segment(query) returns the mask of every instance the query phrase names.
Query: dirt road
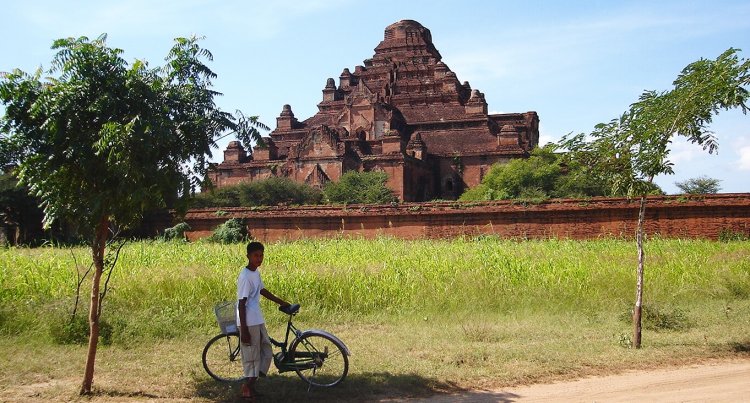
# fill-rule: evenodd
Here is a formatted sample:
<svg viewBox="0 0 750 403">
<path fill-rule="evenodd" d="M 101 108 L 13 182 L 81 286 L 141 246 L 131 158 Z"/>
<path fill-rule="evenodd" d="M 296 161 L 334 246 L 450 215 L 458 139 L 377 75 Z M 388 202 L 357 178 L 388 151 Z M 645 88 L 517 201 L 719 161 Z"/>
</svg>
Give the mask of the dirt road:
<svg viewBox="0 0 750 403">
<path fill-rule="evenodd" d="M 581 380 L 551 384 L 516 387 L 492 391 L 477 391 L 460 394 L 421 399 L 412 402 L 450 403 L 454 402 L 470 403 L 509 402 L 733 402 L 750 402 L 750 360 L 738 360 L 732 361 L 668 369 L 626 372 L 622 374 L 587 378 Z"/>
</svg>

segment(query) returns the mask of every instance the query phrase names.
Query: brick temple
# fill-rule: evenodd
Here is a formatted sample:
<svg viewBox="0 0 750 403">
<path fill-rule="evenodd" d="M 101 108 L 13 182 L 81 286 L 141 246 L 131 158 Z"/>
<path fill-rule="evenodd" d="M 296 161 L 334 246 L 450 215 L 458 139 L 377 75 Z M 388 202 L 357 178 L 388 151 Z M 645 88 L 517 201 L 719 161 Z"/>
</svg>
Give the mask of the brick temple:
<svg viewBox="0 0 750 403">
<path fill-rule="evenodd" d="M 329 77 L 322 91 L 322 100 L 315 115 L 302 121 L 297 120 L 289 104 L 283 106 L 275 128 L 265 140 L 265 147 L 255 146 L 251 155 L 236 141 L 230 142 L 224 153 L 224 161 L 213 168 L 208 176 L 217 187 L 276 176 L 284 176 L 319 188 L 329 181 L 336 181 L 347 171 L 381 171 L 388 174 L 388 186 L 404 201 L 424 201 L 434 199 L 456 199 L 466 188 L 478 185 L 493 164 L 525 157 L 539 143 L 538 118 L 537 112 L 489 114 L 484 94 L 465 81 L 461 83 L 442 58 L 432 41 L 430 30 L 415 21 L 403 20 L 386 27 L 383 39 L 375 49 L 374 55 L 352 71 L 345 67 L 337 82 Z"/>
</svg>

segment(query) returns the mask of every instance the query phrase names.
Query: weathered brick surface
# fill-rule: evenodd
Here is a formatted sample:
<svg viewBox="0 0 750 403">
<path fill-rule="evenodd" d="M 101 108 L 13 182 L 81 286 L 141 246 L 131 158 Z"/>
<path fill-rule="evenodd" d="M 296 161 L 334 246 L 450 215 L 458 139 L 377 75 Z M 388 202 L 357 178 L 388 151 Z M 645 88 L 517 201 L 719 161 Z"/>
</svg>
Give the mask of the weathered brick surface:
<svg viewBox="0 0 750 403">
<path fill-rule="evenodd" d="M 189 211 L 185 219 L 193 230 L 188 233 L 189 240 L 209 235 L 214 228 L 229 218 L 243 218 L 253 239 L 265 241 L 290 240 L 308 238 L 344 236 L 371 238 L 381 235 L 410 239 L 487 235 L 491 234 L 506 238 L 557 238 L 592 239 L 602 237 L 633 237 L 637 223 L 638 201 L 618 198 L 593 198 L 589 199 L 560 199 L 534 205 L 527 205 L 505 201 L 463 204 L 454 202 L 432 203 L 406 203 L 390 205 L 351 205 L 346 207 L 336 206 L 202 209 Z M 667 196 L 649 197 L 646 212 L 646 234 L 672 238 L 700 238 L 717 239 L 722 231 L 750 235 L 750 193 L 697 196 Z M 217 210 L 222 210 L 227 214 L 217 215 Z"/>
<path fill-rule="evenodd" d="M 388 26 L 373 56 L 351 71 L 346 67 L 340 74 L 338 87 L 334 78 L 327 78 L 316 115 L 300 121 L 296 118 L 290 105 L 283 105 L 276 127 L 264 141 L 267 147 L 244 150 L 238 142 L 231 142 L 224 153 L 224 160 L 210 171 L 208 177 L 218 187 L 259 180 L 274 176 L 288 177 L 298 182 L 320 187 L 327 181 L 336 181 L 346 171 L 383 171 L 389 175 L 388 185 L 402 201 L 422 201 L 434 199 L 456 199 L 466 187 L 476 186 L 492 164 L 527 157 L 539 140 L 539 118 L 537 112 L 490 114 L 484 94 L 466 81 L 462 83 L 445 62 L 433 43 L 430 31 L 415 20 L 402 20 Z"/>
</svg>

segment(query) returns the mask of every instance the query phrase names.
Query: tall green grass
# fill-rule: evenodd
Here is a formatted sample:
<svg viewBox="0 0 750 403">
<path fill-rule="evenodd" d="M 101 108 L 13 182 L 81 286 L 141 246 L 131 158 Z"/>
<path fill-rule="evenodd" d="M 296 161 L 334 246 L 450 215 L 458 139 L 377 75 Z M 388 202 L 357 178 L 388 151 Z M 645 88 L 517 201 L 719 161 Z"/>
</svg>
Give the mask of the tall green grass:
<svg viewBox="0 0 750 403">
<path fill-rule="evenodd" d="M 636 255 L 634 242 L 611 239 L 588 241 L 557 240 L 515 241 L 485 237 L 470 239 L 408 241 L 389 238 L 308 240 L 267 245 L 262 273 L 267 288 L 288 300 L 302 303 L 306 314 L 321 320 L 345 320 L 362 316 L 407 317 L 419 315 L 449 315 L 461 313 L 545 311 L 554 313 L 568 311 L 595 311 L 619 315 L 633 303 Z M 103 317 L 114 329 L 114 342 L 136 340 L 146 337 L 166 338 L 214 327 L 212 308 L 216 301 L 234 299 L 236 275 L 245 263 L 244 244 L 224 244 L 143 241 L 126 244 L 111 279 Z M 646 243 L 646 303 L 685 310 L 707 300 L 750 299 L 750 244 L 746 242 L 721 243 L 697 240 L 655 240 Z M 82 275 L 91 259 L 87 248 L 48 247 L 31 249 L 19 248 L 0 249 L 0 334 L 45 333 L 51 318 L 64 318 L 72 311 L 76 281 L 75 264 Z M 83 283 L 79 310 L 87 308 L 90 283 Z M 266 315 L 271 321 L 279 315 Z"/>
</svg>

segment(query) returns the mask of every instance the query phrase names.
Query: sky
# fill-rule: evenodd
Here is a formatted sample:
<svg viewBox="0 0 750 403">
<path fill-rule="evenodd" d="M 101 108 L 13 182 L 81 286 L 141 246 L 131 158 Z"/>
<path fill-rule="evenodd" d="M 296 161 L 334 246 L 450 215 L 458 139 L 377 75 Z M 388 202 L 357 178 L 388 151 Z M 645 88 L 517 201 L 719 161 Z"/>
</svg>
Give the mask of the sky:
<svg viewBox="0 0 750 403">
<path fill-rule="evenodd" d="M 299 121 L 315 115 L 328 76 L 337 79 L 344 68 L 352 69 L 374 55 L 374 49 L 382 40 L 385 27 L 400 20 L 412 18 L 430 30 L 436 47 L 459 80 L 484 93 L 490 113 L 537 111 L 540 118 L 540 144 L 557 140 L 569 133 L 589 133 L 597 124 L 617 117 L 646 90 L 670 90 L 672 82 L 686 65 L 701 58 L 714 58 L 730 47 L 742 49 L 741 57 L 750 58 L 750 1 L 516 1 L 366 0 L 251 1 L 164 0 L 94 1 L 4 0 L 0 5 L 4 23 L 0 24 L 0 71 L 49 69 L 54 52 L 49 48 L 56 38 L 86 36 L 93 39 L 106 32 L 109 46 L 123 49 L 126 61 L 143 60 L 160 67 L 175 37 L 203 36 L 202 45 L 214 54 L 209 66 L 217 75 L 213 88 L 223 94 L 216 103 L 226 111 L 240 110 L 246 115 L 255 115 L 273 129 L 284 104 L 289 104 Z M 680 193 L 674 183 L 701 176 L 719 179 L 722 193 L 750 192 L 750 118 L 737 111 L 721 112 L 710 126 L 719 142 L 718 154 L 711 154 L 696 145 L 677 140 L 672 144 L 670 158 L 676 174 L 655 178 L 666 193 Z M 220 163 L 228 138 L 221 141 L 212 159 Z"/>
</svg>

